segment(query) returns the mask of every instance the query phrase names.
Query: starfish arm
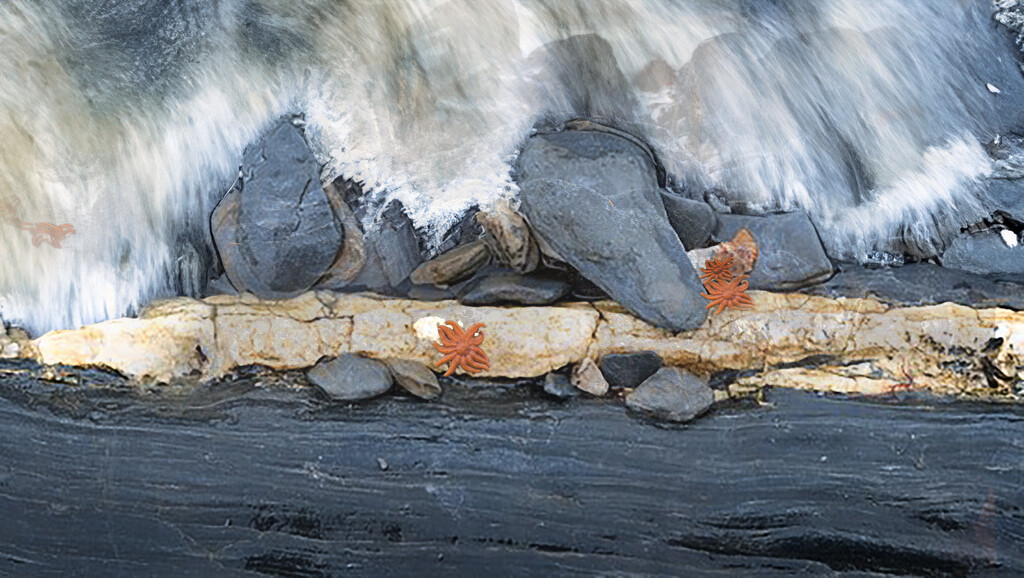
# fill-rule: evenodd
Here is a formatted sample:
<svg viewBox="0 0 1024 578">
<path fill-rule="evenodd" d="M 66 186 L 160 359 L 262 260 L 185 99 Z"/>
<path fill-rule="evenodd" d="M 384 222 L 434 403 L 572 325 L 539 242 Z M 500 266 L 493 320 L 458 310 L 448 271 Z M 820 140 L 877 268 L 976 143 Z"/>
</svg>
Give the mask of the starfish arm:
<svg viewBox="0 0 1024 578">
<path fill-rule="evenodd" d="M 454 352 L 457 349 L 453 346 L 445 345 L 441 345 L 432 342 L 431 344 L 439 353 L 446 354 Z"/>
<path fill-rule="evenodd" d="M 450 361 L 456 357 L 457 357 L 457 353 L 450 353 L 439 360 L 435 365 L 435 367 L 439 367 L 445 363 Z"/>
<path fill-rule="evenodd" d="M 727 302 L 723 300 L 724 301 L 721 301 L 718 308 L 715 313 L 717 314 L 721 314 L 723 310 L 727 307 Z"/>
<path fill-rule="evenodd" d="M 443 343 L 450 344 L 457 341 L 454 333 L 447 327 L 443 325 L 438 325 L 438 331 Z"/>
<path fill-rule="evenodd" d="M 471 337 L 476 334 L 478 330 L 486 326 L 482 323 L 478 323 L 469 327 L 465 332 L 466 335 Z"/>
<path fill-rule="evenodd" d="M 480 359 L 485 362 L 489 362 L 489 358 L 483 350 L 478 348 L 470 349 L 469 356 L 471 357 Z"/>
<path fill-rule="evenodd" d="M 468 338 L 468 343 L 473 346 L 477 346 L 481 345 L 484 340 L 484 335 L 481 333 L 475 337 Z"/>
<path fill-rule="evenodd" d="M 454 373 L 457 368 L 459 364 L 458 357 L 451 362 L 447 371 L 443 376 L 450 376 Z"/>
<path fill-rule="evenodd" d="M 452 332 L 457 340 L 461 341 L 464 337 L 465 333 L 463 329 L 454 321 L 447 321 L 446 324 L 450 327 Z"/>
<path fill-rule="evenodd" d="M 467 371 L 474 372 L 480 372 L 488 368 L 480 364 L 467 359 L 463 362 L 463 366 Z"/>
</svg>

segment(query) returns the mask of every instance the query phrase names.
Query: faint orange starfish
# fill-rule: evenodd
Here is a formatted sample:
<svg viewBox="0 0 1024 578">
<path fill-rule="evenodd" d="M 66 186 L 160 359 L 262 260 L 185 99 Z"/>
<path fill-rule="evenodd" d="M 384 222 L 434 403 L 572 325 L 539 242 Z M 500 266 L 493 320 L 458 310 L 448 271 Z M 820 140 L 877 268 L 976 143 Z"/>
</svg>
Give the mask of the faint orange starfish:
<svg viewBox="0 0 1024 578">
<path fill-rule="evenodd" d="M 702 275 L 699 279 L 706 280 L 711 283 L 723 281 L 729 281 L 733 279 L 733 275 L 731 268 L 734 260 L 732 257 L 728 257 L 723 260 L 711 259 L 706 261 L 704 266 L 701 270 Z"/>
<path fill-rule="evenodd" d="M 67 235 L 76 233 L 74 226 L 70 224 L 54 225 L 56 224 L 43 222 L 35 223 L 22 222 L 18 225 L 20 229 L 32 232 L 33 236 L 32 239 L 33 245 L 37 247 L 44 241 L 48 242 L 56 248 L 62 248 L 61 244 Z"/>
<path fill-rule="evenodd" d="M 717 305 L 718 309 L 714 313 L 720 313 L 726 308 L 748 308 L 754 305 L 752 298 L 744 292 L 748 289 L 747 275 L 741 275 L 728 282 L 713 282 L 706 285 L 707 292 L 700 295 L 711 301 L 705 308 L 709 309 Z"/>
<path fill-rule="evenodd" d="M 490 369 L 489 360 L 483 350 L 479 347 L 484 339 L 484 333 L 478 330 L 486 325 L 479 323 L 475 324 L 465 331 L 455 322 L 450 320 L 437 326 L 442 344 L 432 343 L 433 347 L 445 356 L 437 362 L 436 367 L 449 363 L 449 368 L 444 375 L 450 377 L 460 365 L 467 373 L 477 373 Z"/>
</svg>

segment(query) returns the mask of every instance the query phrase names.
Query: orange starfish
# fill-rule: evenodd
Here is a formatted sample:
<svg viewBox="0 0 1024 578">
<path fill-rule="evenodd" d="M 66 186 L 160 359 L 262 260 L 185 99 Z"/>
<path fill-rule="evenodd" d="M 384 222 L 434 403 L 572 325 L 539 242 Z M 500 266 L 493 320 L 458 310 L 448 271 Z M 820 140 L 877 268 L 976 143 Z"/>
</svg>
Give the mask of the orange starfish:
<svg viewBox="0 0 1024 578">
<path fill-rule="evenodd" d="M 477 373 L 490 369 L 489 361 L 483 350 L 479 347 L 484 339 L 484 334 L 479 329 L 486 326 L 481 323 L 474 324 L 465 332 L 455 321 L 446 321 L 445 324 L 438 324 L 438 330 L 442 344 L 432 343 L 433 347 L 445 356 L 437 362 L 436 367 L 448 362 L 450 367 L 444 375 L 450 377 L 460 365 L 467 373 Z"/>
<path fill-rule="evenodd" d="M 729 281 L 733 279 L 733 275 L 731 268 L 734 260 L 732 257 L 728 257 L 723 260 L 711 259 L 706 261 L 704 266 L 701 270 L 701 280 L 707 279 L 711 283 L 722 281 Z"/>
<path fill-rule="evenodd" d="M 718 309 L 714 313 L 720 313 L 726 308 L 745 308 L 753 306 L 753 299 L 745 293 L 748 284 L 745 280 L 748 275 L 740 275 L 728 283 L 722 282 L 713 282 L 706 285 L 707 292 L 700 295 L 712 301 L 706 306 L 707 310 L 717 305 Z"/>
<path fill-rule="evenodd" d="M 35 223 L 22 222 L 18 225 L 20 229 L 32 232 L 33 236 L 32 241 L 34 246 L 37 247 L 44 241 L 48 242 L 56 248 L 62 248 L 61 244 L 67 235 L 76 233 L 74 226 L 70 224 L 57 225 L 50 223 L 43 222 Z"/>
</svg>

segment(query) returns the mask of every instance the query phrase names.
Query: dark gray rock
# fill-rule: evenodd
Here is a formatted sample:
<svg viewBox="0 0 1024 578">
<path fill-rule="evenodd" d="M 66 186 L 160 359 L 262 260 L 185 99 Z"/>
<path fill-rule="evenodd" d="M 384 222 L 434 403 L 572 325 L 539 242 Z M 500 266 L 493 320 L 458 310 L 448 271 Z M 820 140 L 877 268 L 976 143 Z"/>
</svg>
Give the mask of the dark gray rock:
<svg viewBox="0 0 1024 578">
<path fill-rule="evenodd" d="M 562 399 L 566 399 L 580 396 L 580 390 L 575 387 L 570 381 L 569 377 L 560 373 L 550 373 L 545 376 L 544 385 L 544 391 L 551 395 Z"/>
<path fill-rule="evenodd" d="M 475 306 L 498 305 L 546 305 L 556 302 L 567 294 L 571 285 L 562 275 L 549 271 L 524 275 L 513 272 L 504 272 L 486 273 L 469 283 L 459 298 L 460 304 Z"/>
<path fill-rule="evenodd" d="M 670 367 L 661 369 L 626 397 L 626 404 L 630 409 L 649 414 L 659 419 L 676 422 L 687 422 L 706 412 L 714 404 L 714 394 L 712 389 L 702 380 L 679 368 Z"/>
<path fill-rule="evenodd" d="M 342 245 L 343 227 L 335 218 L 327 198 L 320 186 L 318 165 L 298 128 L 284 120 L 259 141 L 245 150 L 240 186 L 226 195 L 214 212 L 212 219 L 214 238 L 226 275 L 238 291 L 248 291 L 265 298 L 278 298 L 295 296 L 307 290 L 329 270 Z"/>
<path fill-rule="evenodd" d="M 823 248 L 815 228 L 805 213 L 799 212 L 762 216 L 718 215 L 719 224 L 715 235 L 718 241 L 728 241 L 742 228 L 748 229 L 753 235 L 758 245 L 759 257 L 750 275 L 749 286 L 753 289 L 776 290 L 790 290 L 826 281 L 833 273 L 832 265 Z"/>
<path fill-rule="evenodd" d="M 351 285 L 377 290 L 387 287 L 397 287 L 403 283 L 422 261 L 419 244 L 413 224 L 398 201 L 392 201 L 363 237 L 367 253 L 365 265 L 357 278 L 353 281 Z"/>
<path fill-rule="evenodd" d="M 990 230 L 975 234 L 964 234 L 954 239 L 941 258 L 942 267 L 961 270 L 993 278 L 1019 282 L 1024 282 L 1024 246 L 1019 243 L 1012 247 L 1007 244 L 998 231 Z"/>
<path fill-rule="evenodd" d="M 932 305 L 950 302 L 973 307 L 999 307 L 1024 311 L 1024 285 L 997 281 L 964 271 L 942 267 L 931 263 L 913 263 L 898 267 L 868 268 L 856 263 L 843 262 L 836 265 L 838 273 L 826 283 L 801 289 L 801 293 L 837 298 L 873 298 L 895 305 Z"/>
<path fill-rule="evenodd" d="M 1024 179 L 993 179 L 988 181 L 987 194 L 992 210 L 1004 213 L 1011 219 L 1020 223 L 1024 223 Z"/>
<path fill-rule="evenodd" d="M 687 250 L 691 250 L 706 247 L 712 239 L 717 226 L 717 216 L 710 206 L 706 203 L 689 199 L 663 191 L 661 196 L 670 224 Z"/>
<path fill-rule="evenodd" d="M 410 274 L 409 278 L 412 283 L 423 285 L 429 284 L 445 286 L 469 278 L 482 266 L 487 263 L 490 257 L 489 249 L 483 241 L 476 240 L 467 244 L 459 246 L 420 265 Z"/>
<path fill-rule="evenodd" d="M 386 365 L 379 361 L 350 354 L 345 354 L 337 358 L 329 360 L 322 360 L 308 370 L 306 375 L 311 382 L 326 392 L 331 398 L 339 400 L 359 400 L 373 398 L 385 393 L 392 387 L 392 377 Z"/>
<path fill-rule="evenodd" d="M 387 359 L 386 363 L 396 383 L 411 394 L 422 399 L 431 400 L 441 396 L 442 390 L 435 373 L 421 363 L 409 360 L 393 359 Z"/>
<path fill-rule="evenodd" d="M 644 351 L 630 354 L 610 354 L 603 357 L 600 364 L 601 372 L 611 387 L 620 387 L 635 388 L 657 372 L 662 366 L 662 358 L 653 351 Z"/>
<path fill-rule="evenodd" d="M 538 237 L 567 262 L 637 316 L 654 325 L 675 330 L 690 330 L 702 324 L 707 315 L 704 299 L 699 295 L 703 289 L 678 237 L 668 222 L 651 159 L 645 152 L 630 141 L 611 134 L 596 132 L 569 131 L 536 136 L 528 141 L 519 157 L 516 170 L 520 188 L 521 210 Z"/>
</svg>

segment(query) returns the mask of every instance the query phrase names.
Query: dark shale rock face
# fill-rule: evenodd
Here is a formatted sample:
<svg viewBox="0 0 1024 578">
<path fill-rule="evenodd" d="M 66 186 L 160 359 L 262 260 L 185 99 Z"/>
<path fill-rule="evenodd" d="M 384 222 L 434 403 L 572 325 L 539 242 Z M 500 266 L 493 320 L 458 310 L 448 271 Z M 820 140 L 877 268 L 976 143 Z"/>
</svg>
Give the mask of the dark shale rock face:
<svg viewBox="0 0 1024 578">
<path fill-rule="evenodd" d="M 627 139 L 609 133 L 586 131 L 567 131 L 533 137 L 528 141 L 519 157 L 517 167 L 522 212 L 542 243 L 542 250 L 547 247 L 636 315 L 654 325 L 675 330 L 694 329 L 706 319 L 705 300 L 699 295 L 703 288 L 676 233 L 670 225 L 663 204 L 653 161 L 643 149 Z"/>
<path fill-rule="evenodd" d="M 792 290 L 825 281 L 833 274 L 832 265 L 823 248 L 816 230 L 806 214 L 799 212 L 762 216 L 751 216 L 728 214 L 718 215 L 718 226 L 715 237 L 720 241 L 728 241 L 744 227 L 753 234 L 758 246 L 759 258 L 750 274 L 749 285 L 751 289 L 777 290 Z"/>
<path fill-rule="evenodd" d="M 233 286 L 240 291 L 248 291 L 265 298 L 280 298 L 296 296 L 312 287 L 330 268 L 342 245 L 344 228 L 336 219 L 319 181 L 319 167 L 298 129 L 285 120 L 245 151 L 240 185 L 225 196 L 215 210 L 211 221 L 215 242 L 227 276 Z"/>
<path fill-rule="evenodd" d="M 989 230 L 974 234 L 964 234 L 954 239 L 941 258 L 943 267 L 961 270 L 997 279 L 1024 283 L 1024 245 L 1020 244 L 1018 236 L 1007 230 L 1007 237 L 1011 237 L 1017 244 L 1010 246 L 999 231 Z"/>
</svg>

